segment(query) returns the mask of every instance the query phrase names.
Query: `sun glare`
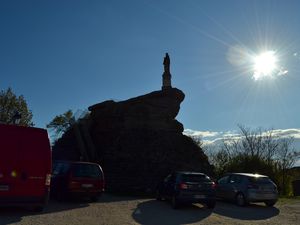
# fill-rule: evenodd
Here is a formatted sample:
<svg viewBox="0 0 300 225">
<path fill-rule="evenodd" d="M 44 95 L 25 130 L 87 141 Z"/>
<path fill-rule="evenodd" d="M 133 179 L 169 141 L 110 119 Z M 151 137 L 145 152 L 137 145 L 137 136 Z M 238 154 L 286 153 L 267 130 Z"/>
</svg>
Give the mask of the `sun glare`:
<svg viewBox="0 0 300 225">
<path fill-rule="evenodd" d="M 288 55 L 283 54 L 276 50 L 268 50 L 262 51 L 258 54 L 244 46 L 234 45 L 229 48 L 226 56 L 228 61 L 233 65 L 240 69 L 243 74 L 250 75 L 254 81 L 273 80 L 280 78 L 278 77 L 286 76 L 290 71 L 283 65 L 286 60 L 282 60 Z M 298 53 L 294 53 L 294 56 L 298 57 Z M 262 47 L 261 49 L 267 49 Z"/>
<path fill-rule="evenodd" d="M 274 72 L 277 68 L 277 62 L 278 60 L 274 51 L 268 51 L 261 53 L 261 54 L 254 57 L 254 74 L 253 76 L 255 80 L 258 80 L 263 78 L 264 77 L 272 77 L 272 76 Z"/>
</svg>

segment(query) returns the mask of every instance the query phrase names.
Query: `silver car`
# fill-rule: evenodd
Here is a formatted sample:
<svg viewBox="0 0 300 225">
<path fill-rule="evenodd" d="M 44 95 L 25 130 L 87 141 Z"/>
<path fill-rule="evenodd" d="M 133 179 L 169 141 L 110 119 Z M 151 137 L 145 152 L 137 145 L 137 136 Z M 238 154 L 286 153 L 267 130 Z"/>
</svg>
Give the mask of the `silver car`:
<svg viewBox="0 0 300 225">
<path fill-rule="evenodd" d="M 226 175 L 217 181 L 217 185 L 216 192 L 217 198 L 219 198 L 227 200 L 231 200 L 235 201 L 237 205 L 242 206 L 246 205 L 251 202 L 264 202 L 268 206 L 273 206 L 277 202 L 278 198 L 278 192 L 276 184 L 268 177 L 263 175 L 246 173 L 231 173 Z"/>
</svg>

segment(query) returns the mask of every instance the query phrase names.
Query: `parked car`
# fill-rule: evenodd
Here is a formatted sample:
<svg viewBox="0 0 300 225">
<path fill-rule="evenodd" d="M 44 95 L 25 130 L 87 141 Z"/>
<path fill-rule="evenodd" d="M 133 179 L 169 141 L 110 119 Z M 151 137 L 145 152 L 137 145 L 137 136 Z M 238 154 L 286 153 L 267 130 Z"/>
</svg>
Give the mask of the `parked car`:
<svg viewBox="0 0 300 225">
<path fill-rule="evenodd" d="M 32 208 L 37 211 L 42 211 L 48 201 L 50 189 L 51 171 L 52 162 L 51 161 L 51 150 L 47 130 L 38 128 L 9 125 L 0 124 L 0 155 L 0 206 L 24 206 Z"/>
<path fill-rule="evenodd" d="M 251 202 L 264 202 L 268 206 L 273 206 L 277 202 L 278 198 L 278 193 L 276 184 L 268 177 L 263 175 L 246 173 L 232 173 L 226 175 L 217 181 L 217 197 L 223 199 L 235 201 L 237 205 L 242 206 L 246 205 Z"/>
<path fill-rule="evenodd" d="M 94 163 L 84 162 L 58 161 L 53 162 L 53 172 L 51 184 L 51 195 L 59 200 L 62 200 L 68 198 L 80 198 L 87 197 L 96 202 L 104 191 L 104 186 L 105 182 L 102 168 L 98 164 Z"/>
<path fill-rule="evenodd" d="M 171 200 L 172 208 L 177 208 L 180 204 L 185 203 L 201 203 L 206 204 L 208 208 L 214 208 L 216 203 L 215 188 L 215 183 L 206 175 L 202 173 L 194 172 L 174 172 L 166 177 L 158 186 L 157 190 L 156 199 L 159 200 L 166 199 Z"/>
</svg>

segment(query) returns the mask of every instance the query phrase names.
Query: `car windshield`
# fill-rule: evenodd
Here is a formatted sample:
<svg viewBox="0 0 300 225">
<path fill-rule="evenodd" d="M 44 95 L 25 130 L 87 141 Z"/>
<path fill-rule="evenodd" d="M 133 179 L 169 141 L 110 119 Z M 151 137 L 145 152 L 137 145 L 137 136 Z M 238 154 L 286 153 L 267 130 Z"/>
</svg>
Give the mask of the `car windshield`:
<svg viewBox="0 0 300 225">
<path fill-rule="evenodd" d="M 80 177 L 97 178 L 102 178 L 102 174 L 100 169 L 97 165 L 83 164 L 75 164 L 73 167 L 73 176 L 76 177 Z"/>
<path fill-rule="evenodd" d="M 202 174 L 183 174 L 182 177 L 182 181 L 185 182 L 210 182 L 211 180 L 206 175 Z"/>
</svg>

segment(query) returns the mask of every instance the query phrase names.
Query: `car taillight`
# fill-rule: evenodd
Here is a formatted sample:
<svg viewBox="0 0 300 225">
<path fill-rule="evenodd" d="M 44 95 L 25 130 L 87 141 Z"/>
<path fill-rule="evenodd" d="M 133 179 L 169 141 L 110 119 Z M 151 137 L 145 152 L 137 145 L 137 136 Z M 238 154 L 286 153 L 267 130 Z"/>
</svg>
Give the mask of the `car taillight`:
<svg viewBox="0 0 300 225">
<path fill-rule="evenodd" d="M 80 187 L 80 182 L 75 181 L 71 181 L 69 184 L 69 188 L 71 189 L 75 189 Z"/>
<path fill-rule="evenodd" d="M 51 180 L 51 174 L 46 174 L 45 184 L 46 186 L 50 186 Z"/>
<path fill-rule="evenodd" d="M 184 183 L 180 183 L 179 186 L 180 189 L 188 189 L 188 185 Z"/>
<path fill-rule="evenodd" d="M 215 182 L 212 182 L 211 187 L 213 189 L 215 189 L 217 185 Z"/>
<path fill-rule="evenodd" d="M 254 184 L 248 184 L 247 188 L 250 189 L 259 189 L 259 186 Z"/>
</svg>

